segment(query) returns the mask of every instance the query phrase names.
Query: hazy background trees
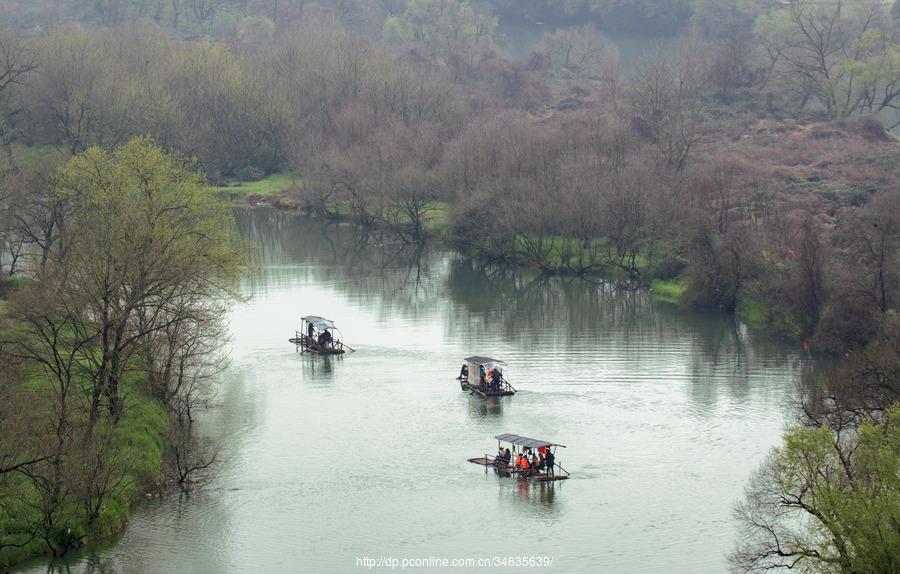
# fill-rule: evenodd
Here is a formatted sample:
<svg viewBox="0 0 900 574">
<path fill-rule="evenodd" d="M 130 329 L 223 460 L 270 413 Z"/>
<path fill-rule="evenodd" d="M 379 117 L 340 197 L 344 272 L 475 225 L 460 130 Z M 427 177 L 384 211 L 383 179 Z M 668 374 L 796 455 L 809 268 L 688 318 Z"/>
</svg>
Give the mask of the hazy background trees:
<svg viewBox="0 0 900 574">
<path fill-rule="evenodd" d="M 796 337 L 816 335 L 826 348 L 837 348 L 827 338 L 860 345 L 875 331 L 852 325 L 854 316 L 873 326 L 892 308 L 890 223 L 862 224 L 870 189 L 877 195 L 893 180 L 886 162 L 858 162 L 836 174 L 846 179 L 831 185 L 820 173 L 784 174 L 796 166 L 828 172 L 831 159 L 818 168 L 797 150 L 794 165 L 772 166 L 782 159 L 755 148 L 757 163 L 735 161 L 723 148 L 743 146 L 749 135 L 788 129 L 816 146 L 851 137 L 864 156 L 888 138 L 869 113 L 893 109 L 895 26 L 887 3 L 729 1 L 677 3 L 621 2 L 516 3 L 520 20 L 555 15 L 554 23 L 519 62 L 507 57 L 498 45 L 498 27 L 513 18 L 510 2 L 349 0 L 337 3 L 259 0 L 87 3 L 70 0 L 23 15 L 49 28 L 4 31 L 11 81 L 0 91 L 8 152 L 30 164 L 10 175 L 2 194 L 2 264 L 7 274 L 42 266 L 59 239 L 67 202 L 52 192 L 51 166 L 94 145 L 110 148 L 147 133 L 163 146 L 195 158 L 211 183 L 252 180 L 289 171 L 296 188 L 284 202 L 321 216 L 352 219 L 363 226 L 384 226 L 406 241 L 420 241 L 437 227 L 428 221 L 440 213 L 459 245 L 491 257 L 525 260 L 547 271 L 568 272 L 616 268 L 646 280 L 687 271 L 691 302 L 730 309 L 766 301 L 773 321 Z M 627 63 L 608 32 L 626 11 L 637 21 L 653 20 L 681 36 Z M 831 129 L 770 128 L 789 114 L 804 122 L 829 117 L 851 122 Z M 865 263 L 867 282 L 828 272 L 852 259 Z M 868 305 L 876 288 L 883 291 L 875 315 L 839 311 Z M 796 178 L 811 177 L 819 189 L 807 195 L 792 195 Z M 843 206 L 832 190 L 850 188 L 857 204 Z M 677 224 L 659 214 L 674 202 L 678 205 Z M 473 226 L 489 204 L 490 222 Z M 583 206 L 593 214 L 589 221 L 571 205 Z"/>
</svg>

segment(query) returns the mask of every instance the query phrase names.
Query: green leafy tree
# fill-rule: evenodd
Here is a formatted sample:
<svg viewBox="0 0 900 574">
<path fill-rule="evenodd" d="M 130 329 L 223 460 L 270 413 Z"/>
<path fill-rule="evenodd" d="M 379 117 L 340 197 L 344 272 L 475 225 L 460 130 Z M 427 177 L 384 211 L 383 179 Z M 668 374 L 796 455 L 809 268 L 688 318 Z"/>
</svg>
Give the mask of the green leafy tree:
<svg viewBox="0 0 900 574">
<path fill-rule="evenodd" d="M 775 452 L 757 474 L 748 489 L 746 501 L 739 505 L 737 512 L 742 528 L 742 542 L 732 558 L 735 565 L 744 571 L 753 572 L 792 568 L 803 572 L 884 573 L 900 571 L 900 423 L 900 405 L 888 410 L 881 422 L 864 421 L 856 432 L 848 434 L 835 433 L 825 428 L 795 428 L 786 435 L 784 445 Z"/>
<path fill-rule="evenodd" d="M 191 315 L 206 299 L 229 294 L 231 283 L 239 274 L 242 259 L 232 243 L 230 212 L 206 188 L 203 175 L 194 170 L 191 162 L 161 149 L 150 138 L 136 138 L 111 153 L 93 147 L 73 158 L 59 171 L 60 192 L 73 196 L 79 206 L 67 230 L 62 251 L 47 272 L 57 275 L 66 286 L 59 298 L 73 316 L 78 317 L 77 330 L 88 335 L 93 344 L 84 364 L 91 382 L 90 417 L 93 425 L 104 402 L 114 420 L 120 416 L 124 405 L 118 384 L 148 338 L 186 315 Z"/>
</svg>

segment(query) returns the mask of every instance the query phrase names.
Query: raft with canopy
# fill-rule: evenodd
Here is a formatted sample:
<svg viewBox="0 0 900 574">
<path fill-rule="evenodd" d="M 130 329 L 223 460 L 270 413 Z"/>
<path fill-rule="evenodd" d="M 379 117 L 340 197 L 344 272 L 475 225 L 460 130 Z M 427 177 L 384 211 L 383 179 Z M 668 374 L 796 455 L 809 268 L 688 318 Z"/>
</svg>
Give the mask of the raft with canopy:
<svg viewBox="0 0 900 574">
<path fill-rule="evenodd" d="M 488 357 L 475 355 L 464 359 L 465 367 L 458 378 L 462 390 L 476 394 L 482 397 L 509 396 L 514 395 L 517 391 L 503 375 L 503 370 L 507 365 L 504 361 Z"/>
<path fill-rule="evenodd" d="M 486 454 L 482 457 L 468 458 L 468 462 L 489 468 L 493 468 L 503 475 L 540 482 L 551 482 L 569 479 L 570 473 L 561 466 L 556 458 L 556 452 L 558 448 L 566 448 L 564 445 L 550 441 L 531 438 L 515 434 L 501 434 L 494 437 L 498 442 L 498 456 L 491 456 Z M 518 455 L 526 455 L 529 459 L 537 451 L 545 455 L 549 452 L 553 453 L 554 460 L 552 468 L 521 468 L 514 464 Z M 500 458 L 499 454 L 507 443 L 511 448 L 511 455 L 509 463 Z"/>
<path fill-rule="evenodd" d="M 302 316 L 301 323 L 301 330 L 295 332 L 295 337 L 288 340 L 297 346 L 297 351 L 322 355 L 343 355 L 347 350 L 354 351 L 335 336 L 340 333 L 333 321 L 317 316 Z"/>
</svg>

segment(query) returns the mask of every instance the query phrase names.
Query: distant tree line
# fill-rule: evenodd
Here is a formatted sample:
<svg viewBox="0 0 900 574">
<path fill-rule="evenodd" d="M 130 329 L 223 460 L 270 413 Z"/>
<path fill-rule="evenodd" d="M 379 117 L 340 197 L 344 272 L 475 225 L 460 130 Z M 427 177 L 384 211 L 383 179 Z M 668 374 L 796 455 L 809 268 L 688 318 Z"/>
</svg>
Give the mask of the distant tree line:
<svg viewBox="0 0 900 574">
<path fill-rule="evenodd" d="M 292 204 L 316 216 L 349 218 L 364 227 L 386 226 L 410 242 L 423 239 L 436 206 L 449 205 L 449 236 L 463 248 L 489 259 L 524 262 L 549 272 L 582 273 L 613 270 L 642 280 L 684 278 L 687 302 L 729 310 L 755 305 L 783 330 L 797 337 L 815 337 L 820 347 L 834 350 L 865 344 L 895 304 L 898 287 L 892 269 L 897 253 L 893 200 L 883 191 L 895 177 L 885 163 L 838 173 L 859 188 L 850 205 L 831 193 L 795 194 L 796 185 L 762 164 L 753 165 L 709 142 L 761 119 L 776 121 L 786 117 L 857 122 L 834 132 L 859 143 L 861 155 L 890 144 L 870 114 L 891 112 L 897 105 L 900 66 L 894 66 L 896 27 L 885 4 L 875 0 L 852 3 L 801 0 L 785 5 L 762 0 L 694 3 L 690 30 L 673 45 L 656 50 L 626 72 L 615 44 L 591 24 L 548 32 L 525 62 L 504 58 L 493 43 L 497 19 L 466 0 L 412 0 L 404 2 L 285 3 L 278 8 L 293 18 L 279 25 L 261 16 L 244 16 L 234 30 L 218 39 L 191 39 L 144 18 L 111 28 L 62 26 L 41 33 L 7 30 L 0 34 L 0 145 L 20 185 L 5 191 L 2 265 L 13 274 L 54 247 L 56 226 L 28 202 L 48 200 L 25 189 L 47 179 L 49 165 L 93 147 L 112 148 L 147 133 L 160 145 L 195 158 L 213 184 L 227 179 L 249 180 L 288 170 L 300 182 L 292 193 Z M 376 18 L 375 36 L 357 33 L 363 18 Z M 249 2 L 231 8 L 251 15 L 269 4 Z M 860 263 L 852 274 L 842 275 L 847 260 Z M 829 144 L 813 134 L 810 146 Z"/>
<path fill-rule="evenodd" d="M 675 33 L 688 23 L 692 15 L 693 5 L 697 0 L 566 0 L 562 1 L 548 0 L 483 0 L 484 5 L 505 19 L 516 21 L 537 21 L 547 23 L 570 23 L 582 22 L 587 19 L 604 29 L 626 31 L 634 33 Z"/>
<path fill-rule="evenodd" d="M 17 0 L 9 3 L 9 21 L 18 27 L 47 26 L 76 21 L 105 26 L 115 26 L 142 20 L 191 33 L 220 32 L 241 26 L 243 18 L 264 18 L 275 23 L 287 23 L 324 9 L 340 15 L 352 24 L 371 31 L 373 23 L 405 10 L 409 3 L 420 9 L 440 9 L 451 0 L 341 0 L 333 2 L 318 0 L 38 0 Z M 482 14 L 490 14 L 511 22 L 542 22 L 550 24 L 570 24 L 589 20 L 602 29 L 654 33 L 676 33 L 689 22 L 695 4 L 706 0 L 521 0 L 475 0 L 471 8 Z"/>
</svg>

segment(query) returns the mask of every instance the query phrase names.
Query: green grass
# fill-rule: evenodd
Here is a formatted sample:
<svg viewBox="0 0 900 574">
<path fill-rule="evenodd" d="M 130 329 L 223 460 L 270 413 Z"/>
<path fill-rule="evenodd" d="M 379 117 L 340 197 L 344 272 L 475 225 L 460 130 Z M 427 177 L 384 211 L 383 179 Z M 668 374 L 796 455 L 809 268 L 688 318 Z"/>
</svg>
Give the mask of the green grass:
<svg viewBox="0 0 900 574">
<path fill-rule="evenodd" d="M 8 277 L 4 276 L 0 276 L 0 316 L 3 312 L 8 303 L 7 301 L 13 293 L 27 286 L 30 280 L 19 276 Z"/>
<path fill-rule="evenodd" d="M 425 218 L 424 226 L 426 231 L 430 234 L 438 236 L 444 236 L 448 233 L 450 225 L 450 208 L 448 203 L 437 201 L 432 204 Z"/>
<path fill-rule="evenodd" d="M 120 488 L 104 501 L 98 518 L 88 527 L 75 500 L 69 502 L 59 515 L 59 534 L 70 528 L 83 543 L 93 543 L 109 538 L 122 531 L 134 504 L 142 498 L 147 489 L 153 488 L 160 482 L 162 475 L 162 459 L 169 419 L 164 409 L 145 391 L 137 378 L 132 376 L 122 381 L 121 390 L 125 399 L 125 409 L 122 417 L 116 425 L 111 427 L 100 424 L 94 434 L 110 431 L 110 449 L 106 457 L 126 472 Z M 0 532 L 7 534 L 6 542 L 14 540 L 15 535 L 28 533 L 28 525 L 40 519 L 33 508 L 19 502 L 14 512 L 0 516 Z M 48 550 L 42 541 L 35 540 L 21 548 L 4 548 L 0 553 L 0 571 L 9 565 L 47 554 Z M 15 500 L 34 501 L 36 497 L 29 482 L 19 475 L 14 475 L 5 486 L 19 493 Z M 23 382 L 27 390 L 33 391 L 47 385 L 47 381 L 38 381 L 33 379 Z"/>
<path fill-rule="evenodd" d="M 736 313 L 744 322 L 753 327 L 762 327 L 766 324 L 765 308 L 764 304 L 760 301 L 749 298 L 741 298 L 737 304 Z"/>
<path fill-rule="evenodd" d="M 31 282 L 31 279 L 18 275 L 14 275 L 14 276 L 6 278 L 6 283 L 14 289 L 21 289 L 28 286 Z"/>
<path fill-rule="evenodd" d="M 274 196 L 287 189 L 300 185 L 301 181 L 288 173 L 275 173 L 255 182 L 236 182 L 214 188 L 217 193 L 229 196 L 234 198 L 238 197 L 247 196 L 251 194 L 268 197 Z"/>
<path fill-rule="evenodd" d="M 684 294 L 687 290 L 688 285 L 686 281 L 682 279 L 678 279 L 662 280 L 658 279 L 651 282 L 651 291 L 654 297 L 661 300 L 673 303 L 679 303 Z"/>
<path fill-rule="evenodd" d="M 594 265 L 594 271 L 611 278 L 628 279 L 633 271 L 626 268 L 632 262 L 628 256 L 621 263 L 614 255 L 609 259 L 610 245 L 606 238 L 598 238 L 591 240 L 589 248 L 584 248 L 579 240 L 561 236 L 549 236 L 541 239 L 536 252 L 531 252 L 526 248 L 528 239 L 525 235 L 519 234 L 516 238 L 516 242 L 514 255 L 528 266 L 537 267 L 545 271 L 566 273 L 580 268 L 579 254 L 584 254 L 586 264 Z M 643 274 L 649 269 L 649 262 L 645 253 L 637 253 L 634 259 L 634 271 Z M 588 260 L 593 256 L 593 261 Z"/>
</svg>

